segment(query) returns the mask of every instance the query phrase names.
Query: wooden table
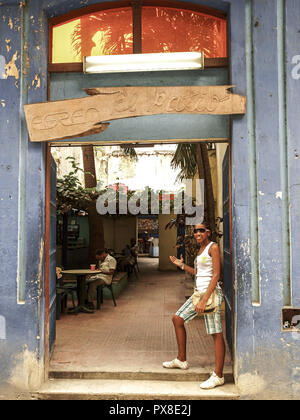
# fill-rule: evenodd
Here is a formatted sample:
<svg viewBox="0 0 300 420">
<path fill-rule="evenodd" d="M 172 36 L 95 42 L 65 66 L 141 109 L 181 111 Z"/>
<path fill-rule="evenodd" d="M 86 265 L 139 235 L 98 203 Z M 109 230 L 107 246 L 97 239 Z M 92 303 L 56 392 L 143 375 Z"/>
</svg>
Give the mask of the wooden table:
<svg viewBox="0 0 300 420">
<path fill-rule="evenodd" d="M 76 269 L 72 270 L 65 270 L 60 272 L 63 274 L 73 275 L 76 276 L 77 284 L 78 306 L 73 308 L 70 308 L 68 312 L 71 313 L 78 314 L 79 312 L 88 313 L 94 313 L 94 311 L 85 307 L 86 287 L 86 276 L 89 275 L 93 275 L 101 273 L 101 271 L 99 270 L 81 269 Z"/>
</svg>

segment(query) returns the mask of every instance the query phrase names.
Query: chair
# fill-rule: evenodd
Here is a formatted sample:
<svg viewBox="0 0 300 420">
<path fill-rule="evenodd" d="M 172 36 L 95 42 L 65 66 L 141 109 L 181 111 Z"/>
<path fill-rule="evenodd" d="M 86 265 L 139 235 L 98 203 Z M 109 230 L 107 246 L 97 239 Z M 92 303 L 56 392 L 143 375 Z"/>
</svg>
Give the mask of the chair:
<svg viewBox="0 0 300 420">
<path fill-rule="evenodd" d="M 58 288 L 56 288 L 56 320 L 59 320 L 61 316 L 61 313 L 65 311 L 61 308 L 63 308 L 63 303 L 65 307 L 65 300 L 67 296 L 67 295 L 66 291 Z"/>
<path fill-rule="evenodd" d="M 137 262 L 137 261 L 133 264 L 128 265 L 128 270 L 127 268 L 128 276 L 129 276 L 133 273 L 134 273 L 137 280 L 140 277 L 138 276 L 139 268 Z"/>
<path fill-rule="evenodd" d="M 141 272 L 140 271 L 138 263 L 138 253 L 136 247 L 132 247 L 131 249 L 131 253 L 134 259 L 133 270 L 135 272 L 136 278 L 137 276 L 137 272 Z"/>
<path fill-rule="evenodd" d="M 111 294 L 114 304 L 115 308 L 117 306 L 116 301 L 114 296 L 112 284 L 108 285 L 101 285 L 97 287 L 97 309 L 99 310 L 103 301 L 103 288 L 107 288 L 110 290 Z"/>
<path fill-rule="evenodd" d="M 56 320 L 60 320 L 61 313 L 65 313 L 65 310 L 67 306 L 67 303 L 68 295 L 71 295 L 72 299 L 73 307 L 75 307 L 75 298 L 77 298 L 77 285 L 67 284 L 63 283 L 61 272 L 60 274 L 61 268 L 57 266 L 56 271 L 56 280 L 57 278 L 56 285 Z"/>
</svg>

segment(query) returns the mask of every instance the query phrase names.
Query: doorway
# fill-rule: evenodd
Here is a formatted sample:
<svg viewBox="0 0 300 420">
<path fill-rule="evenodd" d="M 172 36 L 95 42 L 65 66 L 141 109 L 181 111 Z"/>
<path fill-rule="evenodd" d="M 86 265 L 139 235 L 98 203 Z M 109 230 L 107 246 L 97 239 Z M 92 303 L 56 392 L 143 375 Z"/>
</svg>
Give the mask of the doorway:
<svg viewBox="0 0 300 420">
<path fill-rule="evenodd" d="M 136 142 L 140 145 L 145 141 L 149 143 L 149 139 L 142 140 L 143 128 L 147 118 L 152 120 L 151 126 L 156 127 L 156 135 L 160 139 L 151 139 L 152 144 L 167 142 L 182 144 L 192 141 L 196 145 L 196 139 L 188 137 L 194 137 L 194 131 L 199 123 L 203 131 L 209 130 L 211 139 L 215 139 L 214 130 L 221 130 L 224 134 L 228 129 L 228 117 L 214 118 L 204 115 L 199 116 L 181 115 L 180 124 L 176 120 L 177 128 L 175 122 L 174 115 L 168 115 L 166 116 L 161 116 L 134 118 L 135 122 L 132 126 L 132 121 L 122 120 L 116 122 L 119 127 L 118 132 L 127 132 L 131 137 L 131 143 Z M 84 85 L 97 85 L 103 83 L 112 85 L 112 79 L 110 75 L 106 81 L 105 78 L 93 75 L 92 78 L 79 74 L 73 74 L 68 78 L 64 77 L 60 74 L 53 74 L 51 81 L 51 100 L 65 99 L 76 94 L 75 85 L 77 90 L 80 94 Z M 226 298 L 226 311 L 228 343 L 231 351 L 232 347 L 232 304 L 232 283 L 230 271 L 230 243 L 227 235 L 226 237 L 224 252 L 224 273 L 227 277 L 225 294 Z M 229 178 L 230 170 L 229 163 L 225 163 L 223 170 L 216 168 L 212 169 L 216 172 L 215 178 L 224 181 L 224 196 L 222 199 L 226 210 L 225 215 L 229 216 L 230 200 Z M 222 69 L 209 69 L 197 77 L 196 81 L 206 84 L 226 84 L 225 79 L 227 72 Z M 49 352 L 51 353 L 55 340 L 55 320 L 54 316 L 55 306 L 55 278 L 53 278 L 49 288 L 52 293 L 49 299 L 49 332 L 51 339 L 49 346 Z M 112 144 L 118 144 L 116 138 L 117 133 L 114 127 L 110 133 L 106 133 L 106 141 L 100 140 L 100 144 Z M 68 234 L 73 236 L 77 234 L 79 223 L 76 223 L 77 216 L 73 216 L 75 221 L 71 220 Z M 225 155 L 226 143 L 223 139 L 224 142 L 217 144 L 218 153 L 223 154 L 228 161 L 229 151 Z M 186 138 L 184 141 L 180 139 L 175 140 L 172 138 L 184 133 L 178 133 L 181 124 L 185 127 L 184 132 Z M 169 75 L 164 74 L 164 80 L 160 74 L 160 83 L 174 82 Z M 51 239 L 51 229 L 53 232 L 53 212 L 55 208 L 55 204 L 52 198 L 51 207 L 51 212 L 52 227 L 49 231 Z M 54 256 L 53 241 L 49 240 L 52 244 L 51 255 L 52 260 L 49 265 L 52 269 L 53 274 L 54 260 Z M 184 71 L 180 74 L 176 74 L 177 80 L 180 78 L 186 82 L 187 76 Z M 155 81 L 154 83 L 148 74 L 146 83 L 151 84 L 157 83 L 157 75 L 153 74 Z M 70 142 L 64 141 L 59 145 L 67 147 Z M 164 133 L 168 133 L 169 139 L 162 140 Z M 128 83 L 128 79 L 132 76 L 125 75 L 125 79 L 124 83 Z M 49 194 L 54 196 L 54 191 L 49 186 Z M 55 175 L 52 167 L 52 184 L 55 179 Z M 169 124 L 175 129 L 173 133 L 171 129 L 167 130 Z M 227 216 L 226 223 L 230 225 L 230 217 Z M 212 143 L 212 141 L 202 140 L 202 143 Z M 230 232 L 230 228 L 227 227 L 226 233 Z M 144 253 L 149 254 L 150 248 Z M 112 136 L 112 140 L 108 139 L 110 134 Z M 64 88 L 60 89 L 63 82 Z M 125 143 L 128 145 L 128 138 Z M 168 259 L 167 254 L 164 259 Z M 123 123 L 122 128 L 119 125 Z M 119 144 L 123 144 L 120 140 Z"/>
<path fill-rule="evenodd" d="M 181 271 L 157 270 L 157 265 L 153 259 L 144 255 L 139 258 L 139 278 L 131 277 L 122 293 L 118 296 L 116 309 L 113 305 L 111 298 L 105 299 L 100 311 L 95 311 L 94 315 L 82 314 L 75 317 L 71 315 L 64 315 L 57 323 L 58 338 L 56 347 L 50 365 L 50 374 L 56 378 L 67 370 L 70 375 L 80 372 L 81 377 L 89 377 L 92 373 L 96 375 L 117 375 L 117 370 L 127 369 L 134 372 L 147 365 L 146 373 L 153 372 L 161 374 L 161 361 L 171 357 L 175 347 L 175 339 L 172 329 L 171 317 L 187 296 L 186 279 Z M 207 372 L 212 365 L 213 355 L 210 339 L 205 333 L 203 319 L 199 319 L 188 325 L 189 348 L 191 356 L 190 361 L 196 368 L 197 375 L 203 368 Z M 72 214 L 69 218 L 73 243 L 73 236 L 82 232 L 77 228 L 83 224 L 78 221 L 78 214 Z M 176 229 L 166 231 L 165 226 L 168 219 L 163 219 L 164 223 L 161 227 L 166 236 L 175 235 L 171 240 L 174 253 L 177 234 Z M 225 371 L 228 376 L 231 371 L 231 359 L 228 351 Z M 155 228 L 150 233 L 155 233 L 156 223 L 150 225 Z M 101 359 L 99 361 L 99 351 L 103 351 Z M 172 248 L 167 251 L 169 256 Z M 121 365 L 115 361 L 121 361 Z"/>
</svg>

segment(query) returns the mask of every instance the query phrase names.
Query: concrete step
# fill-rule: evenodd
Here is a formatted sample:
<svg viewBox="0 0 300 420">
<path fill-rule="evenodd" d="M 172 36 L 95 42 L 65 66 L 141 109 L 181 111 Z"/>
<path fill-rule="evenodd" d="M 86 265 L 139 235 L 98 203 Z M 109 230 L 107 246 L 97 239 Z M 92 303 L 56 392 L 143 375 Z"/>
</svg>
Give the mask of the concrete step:
<svg viewBox="0 0 300 420">
<path fill-rule="evenodd" d="M 96 380 L 129 380 L 152 381 L 165 381 L 188 382 L 198 382 L 207 380 L 214 368 L 203 367 L 205 368 L 195 368 L 191 367 L 187 370 L 174 369 L 170 370 L 160 367 L 151 366 L 151 368 L 140 369 L 135 371 L 132 370 L 128 371 L 119 369 L 114 371 L 110 369 L 111 370 L 87 371 L 86 369 L 82 370 L 77 370 L 64 368 L 60 369 L 52 369 L 49 373 L 49 379 Z M 228 366 L 224 368 L 224 373 L 223 373 L 226 383 L 234 383 L 232 368 Z"/>
<path fill-rule="evenodd" d="M 234 384 L 226 384 L 211 390 L 202 390 L 199 386 L 199 382 L 154 381 L 130 380 L 75 380 L 65 379 L 61 380 L 53 379 L 45 383 L 39 391 L 32 394 L 32 398 L 40 400 L 238 400 L 239 396 L 238 392 Z"/>
</svg>

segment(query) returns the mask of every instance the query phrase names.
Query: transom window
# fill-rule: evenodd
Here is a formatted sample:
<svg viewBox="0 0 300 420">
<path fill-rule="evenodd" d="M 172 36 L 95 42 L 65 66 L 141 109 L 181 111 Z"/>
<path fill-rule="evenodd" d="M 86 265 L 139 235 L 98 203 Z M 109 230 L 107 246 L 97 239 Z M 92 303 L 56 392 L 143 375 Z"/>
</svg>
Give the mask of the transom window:
<svg viewBox="0 0 300 420">
<path fill-rule="evenodd" d="M 117 7 L 104 10 L 105 4 L 99 5 L 103 10 L 86 10 L 86 13 L 80 15 L 76 12 L 69 16 L 53 19 L 50 23 L 51 46 L 50 51 L 50 63 L 54 64 L 63 63 L 81 63 L 84 56 L 142 53 L 197 51 L 203 51 L 206 58 L 222 58 L 227 57 L 227 25 L 226 16 L 219 12 L 185 4 L 185 8 L 173 7 L 172 3 L 164 2 L 164 6 L 151 5 L 151 2 L 144 1 L 142 6 L 138 6 L 136 2 L 126 4 L 126 7 Z"/>
<path fill-rule="evenodd" d="M 142 53 L 165 52 L 204 51 L 205 58 L 210 58 L 227 57 L 226 20 L 200 12 L 175 8 L 159 7 L 142 7 Z"/>
</svg>

